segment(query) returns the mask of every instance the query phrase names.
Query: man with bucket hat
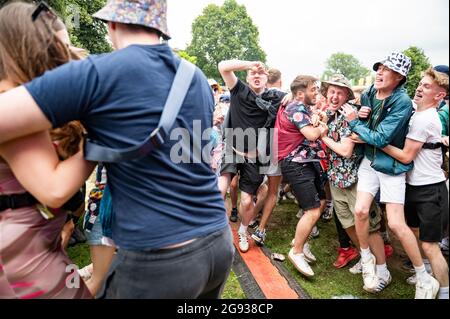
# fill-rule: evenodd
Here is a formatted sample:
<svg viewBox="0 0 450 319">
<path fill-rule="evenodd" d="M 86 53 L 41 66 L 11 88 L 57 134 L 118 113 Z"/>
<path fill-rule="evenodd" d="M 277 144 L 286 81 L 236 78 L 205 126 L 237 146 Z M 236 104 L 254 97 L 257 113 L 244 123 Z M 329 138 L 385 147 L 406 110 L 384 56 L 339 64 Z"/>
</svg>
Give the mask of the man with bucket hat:
<svg viewBox="0 0 450 319">
<path fill-rule="evenodd" d="M 322 82 L 321 89 L 321 93 L 326 99 L 328 107 L 327 113 L 330 119 L 327 126 L 322 126 L 322 140 L 328 147 L 328 153 L 329 165 L 327 170 L 333 202 L 333 206 L 339 221 L 351 239 L 355 246 L 359 247 L 359 242 L 355 228 L 355 206 L 357 194 L 358 170 L 361 157 L 357 154 L 355 144 L 351 138 L 352 133 L 349 124 L 343 115 L 337 112 L 350 101 L 355 99 L 350 83 L 342 74 L 336 74 L 331 77 L 329 81 Z M 383 247 L 383 241 L 379 232 L 381 217 L 381 212 L 373 201 L 369 215 L 370 221 L 369 225 L 370 241 L 371 246 L 381 245 L 381 247 L 373 247 L 372 250 L 375 253 L 377 265 L 381 265 L 385 264 L 386 260 Z M 345 249 L 340 249 L 338 258 L 333 266 L 339 268 L 345 267 L 352 260 L 358 257 L 359 253 L 352 247 Z M 357 110 L 355 106 L 351 106 L 356 112 Z"/>
<path fill-rule="evenodd" d="M 178 143 L 179 135 L 192 139 L 194 135 L 194 123 L 204 130 L 212 127 L 214 99 L 206 78 L 198 68 L 189 67 L 175 55 L 167 44 L 161 44 L 161 38 L 170 39 L 166 16 L 167 0 L 110 0 L 95 16 L 108 23 L 108 31 L 116 52 L 99 56 L 91 56 L 84 60 L 67 64 L 22 87 L 0 95 L 0 143 L 22 136 L 56 127 L 73 120 L 81 120 L 91 140 L 90 146 L 113 154 L 140 146 L 141 156 L 106 162 L 113 209 L 112 236 L 119 249 L 105 282 L 105 286 L 99 297 L 106 298 L 161 299 L 219 298 L 231 267 L 234 250 L 223 201 L 217 186 L 217 180 L 206 159 L 188 153 L 182 160 L 174 157 L 171 150 L 190 150 L 190 146 L 181 148 Z M 172 126 L 179 134 L 165 131 L 167 139 L 157 129 L 165 104 L 173 93 L 180 107 L 179 115 L 171 114 L 175 121 Z M 194 150 L 206 148 L 208 140 L 194 140 Z M 158 146 L 148 153 L 149 141 Z M 180 81 L 172 89 L 172 84 L 185 76 L 190 80 Z M 180 86 L 186 88 L 182 95 L 179 91 Z"/>
<path fill-rule="evenodd" d="M 372 253 L 369 247 L 369 221 L 370 207 L 379 190 L 381 194 L 380 201 L 386 204 L 387 217 L 389 226 L 398 238 L 415 268 L 418 280 L 416 286 L 416 299 L 434 299 L 437 293 L 435 288 L 437 281 L 426 272 L 415 236 L 405 221 L 404 209 L 406 185 L 406 175 L 413 167 L 412 163 L 405 165 L 380 150 L 389 145 L 392 145 L 402 149 L 405 144 L 409 123 L 413 110 L 412 103 L 404 87 L 412 64 L 410 59 L 402 53 L 394 52 L 382 61 L 375 63 L 373 68 L 376 73 L 375 83 L 362 96 L 361 102 L 364 108 L 370 108 L 371 114 L 367 121 L 357 119 L 357 113 L 350 107 L 345 105 L 342 112 L 350 124 L 351 130 L 359 136 L 354 136 L 354 141 L 366 143 L 365 150 L 365 156 L 360 166 L 358 174 L 358 191 L 355 209 L 356 223 L 356 228 L 361 249 L 361 260 L 363 269 L 364 289 L 370 292 L 376 292 L 390 283 L 391 277 L 385 266 L 376 266 L 376 258 Z"/>
</svg>

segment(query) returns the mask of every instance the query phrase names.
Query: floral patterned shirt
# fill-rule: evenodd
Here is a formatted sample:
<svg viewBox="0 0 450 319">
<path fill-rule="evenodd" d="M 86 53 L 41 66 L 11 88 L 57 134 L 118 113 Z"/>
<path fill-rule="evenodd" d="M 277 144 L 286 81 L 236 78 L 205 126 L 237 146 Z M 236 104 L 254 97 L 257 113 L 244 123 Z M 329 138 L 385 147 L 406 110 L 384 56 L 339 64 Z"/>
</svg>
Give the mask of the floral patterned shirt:
<svg viewBox="0 0 450 319">
<path fill-rule="evenodd" d="M 286 159 L 293 162 L 303 163 L 308 162 L 317 162 L 321 160 L 326 159 L 326 153 L 322 148 L 319 140 L 312 142 L 305 138 L 303 142 L 293 151 L 290 154 Z M 300 104 L 293 103 L 286 108 L 284 112 L 288 119 L 292 123 L 300 130 L 307 126 L 311 125 L 311 121 L 312 111 L 310 107 Z"/>
<path fill-rule="evenodd" d="M 359 164 L 357 155 L 354 151 L 351 158 L 347 159 L 339 155 L 330 149 L 328 149 L 329 157 L 328 177 L 331 184 L 335 187 L 343 189 L 348 188 L 357 183 L 358 179 L 358 172 Z M 335 118 L 328 125 L 329 128 L 328 137 L 336 142 L 340 142 L 342 139 L 347 138 L 352 134 L 349 124 L 341 114 L 336 114 Z"/>
</svg>

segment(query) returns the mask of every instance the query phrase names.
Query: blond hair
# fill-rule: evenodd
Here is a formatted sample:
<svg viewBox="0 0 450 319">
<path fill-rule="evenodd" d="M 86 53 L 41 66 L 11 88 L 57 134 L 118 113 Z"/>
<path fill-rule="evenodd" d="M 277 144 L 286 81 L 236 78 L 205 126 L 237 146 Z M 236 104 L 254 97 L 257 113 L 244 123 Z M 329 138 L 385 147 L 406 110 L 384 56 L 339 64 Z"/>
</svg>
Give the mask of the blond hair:
<svg viewBox="0 0 450 319">
<path fill-rule="evenodd" d="M 432 68 L 430 68 L 424 72 L 422 76 L 429 76 L 440 88 L 444 89 L 447 95 L 449 94 L 449 77 L 447 74 L 443 73 L 437 71 Z"/>
</svg>

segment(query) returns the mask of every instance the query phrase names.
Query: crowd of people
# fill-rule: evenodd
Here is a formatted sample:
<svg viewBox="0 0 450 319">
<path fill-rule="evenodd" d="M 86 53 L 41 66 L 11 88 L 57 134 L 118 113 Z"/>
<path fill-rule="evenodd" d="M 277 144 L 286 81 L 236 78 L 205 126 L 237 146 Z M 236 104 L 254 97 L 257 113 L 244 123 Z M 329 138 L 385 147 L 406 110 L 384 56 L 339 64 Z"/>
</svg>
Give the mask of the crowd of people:
<svg viewBox="0 0 450 319">
<path fill-rule="evenodd" d="M 340 246 L 335 268 L 344 268 L 351 260 L 360 259 L 349 271 L 362 274 L 362 288 L 371 293 L 382 292 L 393 281 L 385 260 L 393 253 L 386 239 L 388 227 L 401 244 L 416 273 L 407 281 L 415 285 L 416 299 L 448 299 L 448 264 L 440 249 L 448 243 L 448 164 L 448 132 L 449 66 L 437 66 L 425 71 L 412 101 L 404 89 L 412 61 L 402 53 L 393 53 L 374 64 L 375 84 L 363 89 L 353 87 L 345 76 L 337 74 L 322 82 L 312 75 L 297 75 L 287 92 L 283 91 L 282 73 L 258 61 L 228 60 L 218 64 L 224 87 L 215 80 L 207 80 L 201 70 L 178 58 L 163 40 L 170 39 L 166 19 L 167 5 L 165 0 L 115 1 L 108 2 L 94 17 L 106 23 L 115 52 L 97 56 L 85 56 L 72 46 L 64 26 L 55 13 L 45 4 L 11 3 L 0 9 L 0 234 L 0 298 L 199 298 L 220 298 L 232 265 L 234 249 L 229 222 L 240 222 L 237 247 L 243 255 L 250 250 L 252 240 L 261 247 L 265 244 L 270 218 L 278 202 L 290 193 L 299 206 L 298 222 L 288 259 L 301 274 L 309 278 L 315 275 L 312 264 L 320 261 L 314 256 L 309 242 L 318 232 L 316 225 L 321 217 L 335 220 Z M 90 194 L 83 223 L 91 250 L 92 264 L 80 271 L 83 280 L 69 286 L 67 267 L 72 264 L 64 250 L 71 230 L 85 210 L 85 182 L 97 166 L 96 188 Z M 172 112 L 172 132 L 165 128 L 168 107 Z M 187 132 L 188 141 L 174 139 L 175 132 Z M 177 149 L 185 156 L 182 162 L 173 161 Z M 236 76 L 239 71 L 247 72 L 246 83 Z M 227 193 L 231 200 L 229 217 L 225 206 Z M 198 126 L 209 134 L 198 133 Z M 173 104 L 180 104 L 176 113 Z"/>
</svg>

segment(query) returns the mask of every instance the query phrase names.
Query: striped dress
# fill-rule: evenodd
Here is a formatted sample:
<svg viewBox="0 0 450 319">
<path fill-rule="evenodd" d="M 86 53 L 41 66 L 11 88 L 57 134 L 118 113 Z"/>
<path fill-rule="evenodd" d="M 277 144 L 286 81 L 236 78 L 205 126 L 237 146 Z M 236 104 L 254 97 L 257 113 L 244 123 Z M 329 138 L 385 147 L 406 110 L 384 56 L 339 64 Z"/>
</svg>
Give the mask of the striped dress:
<svg viewBox="0 0 450 319">
<path fill-rule="evenodd" d="M 62 212 L 55 214 L 55 218 L 49 221 L 43 218 L 36 207 L 27 207 L 19 209 L 0 211 L 0 299 L 23 299 L 46 298 L 67 299 L 92 298 L 82 279 L 80 279 L 75 267 L 64 251 L 61 246 L 61 232 L 66 220 L 66 214 Z M 16 179 L 7 165 L 0 160 L 0 195 L 19 194 L 26 192 Z"/>
</svg>

